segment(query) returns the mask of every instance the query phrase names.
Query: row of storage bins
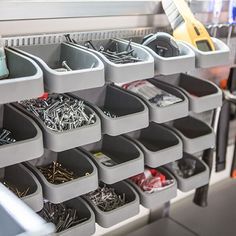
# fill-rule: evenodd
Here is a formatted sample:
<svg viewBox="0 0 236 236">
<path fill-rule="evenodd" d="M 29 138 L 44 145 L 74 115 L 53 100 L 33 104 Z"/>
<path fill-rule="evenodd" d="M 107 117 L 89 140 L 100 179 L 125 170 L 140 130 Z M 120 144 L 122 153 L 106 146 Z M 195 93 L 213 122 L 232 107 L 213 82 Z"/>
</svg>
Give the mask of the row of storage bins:
<svg viewBox="0 0 236 236">
<path fill-rule="evenodd" d="M 67 43 L 43 45 L 22 46 L 14 48 L 6 48 L 6 58 L 10 73 L 8 78 L 0 81 L 0 103 L 2 104 L 40 96 L 44 90 L 50 93 L 63 93 L 94 88 L 103 86 L 105 82 L 121 83 L 135 81 L 154 77 L 154 75 L 169 75 L 193 70 L 195 66 L 200 67 L 210 67 L 225 64 L 227 64 L 229 57 L 229 49 L 224 43 L 217 39 L 213 39 L 217 50 L 213 52 L 202 52 L 182 42 L 178 42 L 180 49 L 180 56 L 176 57 L 162 57 L 155 53 L 148 47 L 135 43 L 141 41 L 138 39 L 133 39 L 134 42 L 116 39 L 117 47 L 126 48 L 131 44 L 134 54 L 142 60 L 134 63 L 118 64 L 114 63 L 108 60 L 101 52 L 75 44 Z M 62 67 L 63 60 L 71 66 L 71 71 L 60 72 L 54 69 Z M 181 84 L 181 81 L 175 79 L 174 84 Z M 99 45 L 103 45 L 104 41 L 94 42 Z"/>
<path fill-rule="evenodd" d="M 0 173 L 0 177 L 10 182 L 20 189 L 25 188 L 30 188 L 28 195 L 21 199 L 35 211 L 38 212 L 43 208 L 43 197 L 53 203 L 62 203 L 71 207 L 79 210 L 79 216 L 82 218 L 87 218 L 87 221 L 59 233 L 57 235 L 75 235 L 76 232 L 85 235 L 91 235 L 95 229 L 95 218 L 97 223 L 103 227 L 110 227 L 139 213 L 139 203 L 148 208 L 153 209 L 177 196 L 177 188 L 185 192 L 207 184 L 209 180 L 209 170 L 205 163 L 199 159 L 189 154 L 185 153 L 183 158 L 196 160 L 196 171 L 194 175 L 188 178 L 179 177 L 172 169 L 170 164 L 156 169 L 165 175 L 168 180 L 173 180 L 173 184 L 166 188 L 150 193 L 144 191 L 129 179 L 108 185 L 107 186 L 111 187 L 121 196 L 125 193 L 126 201 L 124 205 L 109 211 L 103 211 L 90 200 L 86 194 L 97 189 L 100 184 L 101 187 L 104 183 L 98 181 L 97 169 L 91 160 L 88 159 L 83 151 L 78 149 L 74 149 L 63 153 L 61 153 L 56 156 L 63 164 L 78 173 L 83 168 L 90 172 L 90 175 L 76 179 L 67 183 L 56 185 L 50 184 L 31 163 L 17 164 L 1 169 Z"/>
<path fill-rule="evenodd" d="M 42 156 L 45 148 L 55 152 L 59 152 L 74 148 L 79 146 L 90 152 L 96 149 L 104 148 L 105 151 L 108 146 L 114 154 L 114 158 L 122 149 L 123 157 L 123 161 L 130 161 L 136 163 L 132 159 L 138 161 L 139 156 L 143 158 L 140 161 L 151 167 L 156 167 L 167 163 L 176 159 L 181 158 L 181 154 L 182 150 L 189 153 L 195 153 L 214 146 L 215 140 L 215 134 L 211 127 L 202 121 L 190 116 L 175 120 L 163 125 L 152 122 L 147 124 L 145 128 L 137 130 L 142 127 L 136 127 L 136 131 L 134 130 L 125 134 L 116 136 L 101 134 L 100 121 L 88 126 L 77 128 L 73 130 L 68 130 L 61 132 L 57 132 L 50 130 L 36 117 L 35 121 L 21 111 L 17 109 L 15 105 L 8 105 L 6 104 L 1 106 L 2 112 L 1 111 L 2 128 L 9 130 L 14 134 L 16 142 L 2 145 L 0 147 L 0 168 L 36 158 Z M 132 122 L 136 123 L 135 119 L 124 125 L 132 126 Z M 115 177 L 106 173 L 108 180 Z M 39 123 L 40 129 L 35 122 Z M 131 154 L 130 150 L 134 150 Z"/>
</svg>

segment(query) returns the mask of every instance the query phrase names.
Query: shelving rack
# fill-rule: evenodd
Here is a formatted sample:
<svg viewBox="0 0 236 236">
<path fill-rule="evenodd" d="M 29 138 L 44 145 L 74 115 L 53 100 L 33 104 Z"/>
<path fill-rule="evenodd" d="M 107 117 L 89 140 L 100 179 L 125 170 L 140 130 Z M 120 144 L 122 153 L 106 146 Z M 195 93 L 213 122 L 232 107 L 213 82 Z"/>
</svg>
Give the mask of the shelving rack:
<svg viewBox="0 0 236 236">
<path fill-rule="evenodd" d="M 162 9 L 160 0 L 154 1 L 101 1 L 97 0 L 91 1 L 62 1 L 5 1 L 1 1 L 0 6 L 0 27 L 1 43 L 15 50 L 20 47 L 43 45 L 53 45 L 65 42 L 64 34 L 69 33 L 73 39 L 81 43 L 88 40 L 105 40 L 113 38 L 127 39 L 131 38 L 136 39 L 141 38 L 146 35 L 158 31 L 169 31 L 168 23 Z M 150 209 L 150 220 L 156 220 L 168 215 L 169 200 L 177 194 L 177 184 L 175 183 L 174 187 L 169 191 L 167 195 L 163 194 L 161 202 Z M 184 113 L 178 117 L 174 116 L 168 120 L 170 110 L 164 115 L 162 120 L 148 119 L 162 124 L 188 115 L 189 110 L 189 100 L 193 102 L 188 94 L 178 88 L 172 86 L 169 90 L 186 99 Z M 190 5 L 195 13 L 201 18 L 205 16 L 211 16 L 212 6 L 209 1 L 191 1 Z M 100 222 L 103 222 L 106 227 L 118 223 L 116 220 L 106 223 L 106 219 L 97 213 Z M 135 97 L 142 103 L 146 110 L 150 108 L 149 104 L 142 97 Z M 88 232 L 90 233 L 95 229 L 90 225 L 96 222 L 92 213 Z M 216 104 L 211 104 L 210 108 L 205 107 L 204 111 L 210 110 L 220 105 L 219 99 Z M 225 61 L 229 55 L 229 51 L 225 45 L 223 54 Z M 65 92 L 73 92 L 74 95 L 79 96 L 85 92 L 84 91 L 62 91 Z M 223 12 L 227 11 L 228 1 L 223 1 Z M 63 146 L 63 150 L 58 149 L 53 151 L 65 151 L 73 146 Z M 169 137 L 173 131 L 160 131 Z M 135 202 L 133 210 L 135 216 L 137 212 L 137 202 Z M 67 235 L 72 235 L 76 232 L 82 232 L 86 235 L 86 231 L 73 231 L 73 230 Z M 120 135 L 128 133 L 121 129 L 120 133 L 116 133 L 113 135 Z M 143 125 L 127 131 L 134 131 L 140 128 L 145 128 Z M 127 191 L 123 183 L 118 187 Z M 214 55 L 212 55 L 210 66 L 213 66 Z M 223 13 L 221 21 L 225 21 L 225 13 Z M 3 101 L 5 103 L 18 101 L 9 99 L 9 101 Z M 170 85 L 164 83 L 160 86 L 169 87 Z M 139 198 L 146 200 L 142 193 Z M 122 217 L 118 213 L 117 217 L 122 221 Z M 192 55 L 197 55 L 190 48 Z M 164 160 L 161 165 L 168 164 Z M 163 114 L 161 110 L 157 117 Z M 214 136 L 211 131 L 211 141 Z M 214 143 L 209 142 L 209 148 Z M 99 230 L 94 234 L 99 236 Z M 207 67 L 207 65 L 201 66 L 201 62 L 199 67 Z M 178 65 L 175 72 L 179 72 Z M 159 164 L 155 163 L 155 167 L 159 167 Z M 141 145 L 137 145 L 140 149 L 142 151 Z M 159 75 L 157 70 L 154 75 Z M 66 201 L 71 197 L 67 196 Z M 163 63 L 160 59 L 159 64 Z M 40 156 L 38 153 L 35 158 Z M 74 206 L 78 203 L 73 202 Z M 97 113 L 99 117 L 102 114 Z M 63 201 L 62 198 L 57 201 Z M 104 69 L 106 72 L 106 64 Z M 157 83 L 161 83 L 159 79 Z M 166 196 L 168 200 L 164 200 Z M 151 205 L 147 204 L 150 208 Z M 179 156 L 173 159 L 179 158 Z"/>
</svg>

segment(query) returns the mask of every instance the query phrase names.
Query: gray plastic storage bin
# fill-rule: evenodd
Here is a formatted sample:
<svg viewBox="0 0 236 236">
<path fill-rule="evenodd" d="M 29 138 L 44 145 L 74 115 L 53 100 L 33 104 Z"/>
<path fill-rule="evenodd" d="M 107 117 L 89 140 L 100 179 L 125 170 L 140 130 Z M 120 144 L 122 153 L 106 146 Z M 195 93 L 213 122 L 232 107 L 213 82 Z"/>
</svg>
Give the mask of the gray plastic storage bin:
<svg viewBox="0 0 236 236">
<path fill-rule="evenodd" d="M 202 121 L 190 116 L 185 118 L 184 118 L 173 121 L 171 125 L 172 125 L 172 129 L 180 136 L 183 142 L 184 152 L 186 152 L 192 154 L 196 153 L 215 146 L 215 135 L 213 129 L 208 125 Z"/>
<path fill-rule="evenodd" d="M 0 104 L 3 104 L 31 98 L 37 97 L 43 94 L 44 90 L 43 79 L 43 75 L 41 70 L 39 66 L 32 60 L 6 47 L 5 49 L 7 64 L 9 71 L 9 77 L 5 79 L 0 79 Z"/>
<path fill-rule="evenodd" d="M 137 45 L 145 49 L 145 50 L 151 54 L 154 59 L 155 69 L 155 75 L 161 74 L 166 75 L 174 74 L 177 73 L 190 71 L 195 69 L 195 55 L 192 49 L 187 45 L 182 42 L 178 41 L 176 41 L 177 44 L 180 50 L 180 56 L 170 57 L 164 57 L 160 56 L 156 53 L 150 48 L 146 46 L 139 44 L 142 42 L 142 38 L 133 38 L 133 41 L 137 43 Z"/>
<path fill-rule="evenodd" d="M 14 186 L 20 191 L 24 191 L 28 189 L 29 187 L 29 190 L 27 194 L 27 196 L 21 198 L 28 206 L 36 212 L 41 210 L 43 207 L 43 197 L 42 188 L 36 177 L 24 166 L 21 164 L 18 164 L 10 166 L 0 169 L 0 179 L 4 179 L 3 180 L 8 182 Z"/>
<path fill-rule="evenodd" d="M 129 133 L 127 135 L 130 139 L 134 141 L 140 147 L 144 153 L 145 164 L 150 167 L 155 168 L 164 165 L 168 163 L 182 158 L 183 152 L 183 145 L 181 139 L 173 132 L 168 128 L 155 123 L 151 122 L 147 128 Z"/>
<path fill-rule="evenodd" d="M 129 44 L 129 42 L 118 39 L 111 39 L 116 42 L 118 47 L 120 51 L 126 51 L 128 46 L 131 45 L 134 52 L 132 53 L 143 61 L 133 63 L 121 64 L 117 64 L 112 62 L 106 57 L 101 53 L 95 50 L 90 48 L 86 49 L 96 55 L 101 59 L 105 66 L 105 78 L 107 82 L 121 83 L 134 81 L 149 78 L 154 76 L 154 60 L 152 56 L 148 52 L 138 45 L 133 43 Z M 92 42 L 94 46 L 98 49 L 102 46 L 104 47 L 108 44 L 109 40 L 96 41 L 94 39 Z M 111 45 L 109 49 L 112 51 L 114 50 L 114 45 Z M 78 45 L 74 45 L 80 48 L 84 48 L 86 47 Z"/>
<path fill-rule="evenodd" d="M 151 193 L 147 193 L 143 191 L 142 190 L 142 189 L 133 182 L 131 180 L 127 180 L 130 185 L 133 186 L 139 195 L 140 199 L 140 203 L 145 207 L 151 209 L 153 208 L 154 209 L 164 203 L 169 201 L 177 196 L 177 183 L 175 179 L 172 174 L 165 169 L 163 168 L 158 168 L 159 171 L 164 174 L 167 178 L 168 179 L 172 179 L 174 180 L 174 184 L 168 188 L 164 189 L 165 190 L 158 191 Z"/>
<path fill-rule="evenodd" d="M 214 44 L 216 49 L 215 51 L 211 51 L 207 52 L 201 51 L 200 50 L 185 42 L 182 42 L 185 44 L 189 46 L 195 54 L 196 60 L 196 68 L 207 68 L 220 66 L 224 65 L 229 64 L 230 54 L 230 50 L 228 46 L 223 42 L 220 40 L 216 38 L 212 38 Z"/>
<path fill-rule="evenodd" d="M 26 116 L 26 115 L 19 111 L 11 105 L 0 105 L 0 127 L 8 130 L 12 132 L 13 137 L 17 142 L 13 143 L 0 146 L 0 168 L 40 157 L 43 153 L 43 141 L 42 132 L 32 119 Z"/>
<path fill-rule="evenodd" d="M 178 175 L 173 169 L 171 164 L 166 165 L 166 168 L 171 171 L 171 172 L 175 177 L 177 181 L 178 189 L 179 189 L 183 192 L 187 192 L 193 190 L 197 188 L 205 185 L 208 184 L 210 175 L 209 168 L 205 163 L 198 158 L 186 153 L 185 152 L 183 158 L 196 160 L 196 168 L 195 173 L 193 176 L 186 178 L 184 178 Z"/>
<path fill-rule="evenodd" d="M 29 116 L 35 120 L 41 129 L 43 133 L 44 143 L 44 147 L 55 152 L 59 152 L 80 146 L 85 145 L 89 143 L 95 142 L 101 139 L 101 123 L 100 119 L 96 113 L 95 114 L 95 123 L 93 124 L 88 125 L 69 130 L 61 132 L 57 132 L 52 130 L 48 128 L 47 127 L 41 119 L 37 117 L 32 113 L 26 110 L 22 105 L 15 103 L 14 105 L 28 116 Z M 94 111 L 86 102 L 84 103 L 85 107 L 85 111 L 89 114 L 94 113 Z M 64 94 L 63 94 L 64 97 L 69 96 Z"/>
<path fill-rule="evenodd" d="M 131 94 L 135 94 L 133 95 L 137 96 L 145 102 L 149 109 L 149 120 L 158 123 L 164 123 L 170 121 L 187 116 L 189 112 L 188 107 L 189 105 L 188 100 L 184 93 L 179 90 L 168 84 L 165 84 L 155 79 L 149 79 L 148 81 L 158 88 L 167 92 L 177 97 L 182 99 L 182 102 L 180 102 L 164 107 L 159 107 L 154 103 L 152 103 L 145 98 L 143 96 L 130 91 L 127 91 Z"/>
<path fill-rule="evenodd" d="M 44 82 L 46 90 L 50 92 L 59 93 L 69 92 L 79 90 L 102 86 L 103 86 L 105 82 L 104 75 L 104 66 L 102 62 L 94 55 L 86 50 L 64 43 L 59 44 L 37 45 L 25 46 L 21 46 L 14 49 L 23 54 L 26 55 L 36 61 L 40 66 L 44 73 Z M 66 62 L 73 71 L 60 72 L 54 70 L 62 67 L 62 61 L 66 61 Z"/>
<path fill-rule="evenodd" d="M 143 154 L 136 144 L 132 142 L 127 138 L 122 136 L 118 136 L 112 137 L 113 136 L 104 135 L 102 140 L 98 142 L 82 147 L 82 150 L 86 152 L 86 153 L 95 164 L 97 166 L 99 175 L 99 180 L 107 184 L 112 184 L 119 181 L 123 180 L 132 176 L 140 173 L 144 171 L 144 159 Z M 102 161 L 101 156 L 97 158 L 93 155 L 98 152 L 102 152 L 105 158 L 103 164 Z M 112 166 L 107 165 L 106 162 L 116 164 Z"/>
<path fill-rule="evenodd" d="M 83 199 L 79 198 L 74 198 L 74 199 L 64 202 L 63 203 L 68 207 L 79 210 L 78 211 L 79 219 L 87 218 L 87 220 L 74 226 L 69 228 L 69 229 L 56 233 L 52 234 L 55 236 L 80 236 L 78 235 L 85 236 L 91 236 L 95 231 L 95 216 L 93 212 L 89 206 Z"/>
<path fill-rule="evenodd" d="M 114 136 L 129 132 L 143 128 L 148 126 L 149 124 L 148 109 L 144 102 L 136 96 L 123 89 L 116 86 L 108 84 L 101 88 L 98 88 L 81 91 L 74 93 L 78 97 L 86 101 L 96 110 L 100 117 L 102 122 L 102 129 L 103 133 L 109 135 Z M 104 109 L 118 116 L 116 118 L 112 118 L 105 115 L 103 111 Z"/>
<path fill-rule="evenodd" d="M 189 100 L 189 110 L 196 113 L 199 113 L 214 109 L 222 105 L 222 91 L 213 83 L 207 80 L 200 79 L 189 75 L 181 73 L 182 74 L 178 74 L 170 76 L 163 76 L 157 77 L 158 80 L 171 84 L 182 90 L 188 98 Z"/>
<path fill-rule="evenodd" d="M 44 198 L 55 204 L 62 202 L 87 193 L 94 190 L 98 187 L 98 177 L 97 170 L 95 166 L 92 162 L 85 154 L 80 151 L 76 149 L 71 149 L 66 151 L 58 153 L 50 152 L 52 151 L 45 150 L 44 156 L 38 159 L 27 163 L 27 167 L 36 175 L 40 182 L 42 186 L 43 190 Z M 49 164 L 56 160 L 64 166 L 65 168 L 74 172 L 78 178 L 61 184 L 53 184 L 49 182 L 39 170 L 36 166 L 44 166 Z"/>
<path fill-rule="evenodd" d="M 108 186 L 114 188 L 116 193 L 122 195 L 125 193 L 127 203 L 124 205 L 113 210 L 106 212 L 103 211 L 92 203 L 92 201 L 85 195 L 84 197 L 88 202 L 95 214 L 96 220 L 97 223 L 101 226 L 105 228 L 107 228 L 119 223 L 136 215 L 139 213 L 139 197 L 132 187 L 125 182 L 123 181 Z"/>
</svg>

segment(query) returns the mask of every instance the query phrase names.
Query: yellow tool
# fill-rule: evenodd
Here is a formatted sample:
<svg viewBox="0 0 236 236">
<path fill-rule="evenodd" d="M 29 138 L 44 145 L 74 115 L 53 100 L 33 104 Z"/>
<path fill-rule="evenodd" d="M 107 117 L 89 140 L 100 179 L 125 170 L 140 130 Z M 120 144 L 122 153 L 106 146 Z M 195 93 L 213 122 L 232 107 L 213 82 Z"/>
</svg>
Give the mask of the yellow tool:
<svg viewBox="0 0 236 236">
<path fill-rule="evenodd" d="M 171 26 L 173 30 L 173 36 L 178 40 L 185 41 L 202 51 L 214 51 L 215 47 L 213 42 L 210 36 L 205 28 L 203 24 L 196 19 L 185 1 L 186 0 L 162 0 L 163 8 L 170 22 Z"/>
</svg>

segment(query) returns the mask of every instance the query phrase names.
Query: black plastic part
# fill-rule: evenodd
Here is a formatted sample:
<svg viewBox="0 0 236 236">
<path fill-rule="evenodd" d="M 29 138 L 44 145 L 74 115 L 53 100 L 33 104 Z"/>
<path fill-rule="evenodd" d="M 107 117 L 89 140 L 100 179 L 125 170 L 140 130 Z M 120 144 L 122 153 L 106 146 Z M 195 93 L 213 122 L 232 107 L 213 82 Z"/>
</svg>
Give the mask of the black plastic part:
<svg viewBox="0 0 236 236">
<path fill-rule="evenodd" d="M 216 143 L 216 172 L 219 172 L 225 169 L 226 158 L 228 142 L 229 129 L 230 115 L 230 102 L 225 100 L 223 103 L 220 114 L 218 126 L 217 130 Z"/>
<path fill-rule="evenodd" d="M 197 189 L 196 190 L 195 195 L 193 201 L 195 204 L 201 207 L 207 207 L 208 205 L 208 196 L 209 184 L 206 185 L 201 187 Z M 207 164 L 211 172 L 213 164 L 213 159 L 214 149 L 212 148 L 205 150 L 203 154 L 202 160 Z"/>
</svg>

